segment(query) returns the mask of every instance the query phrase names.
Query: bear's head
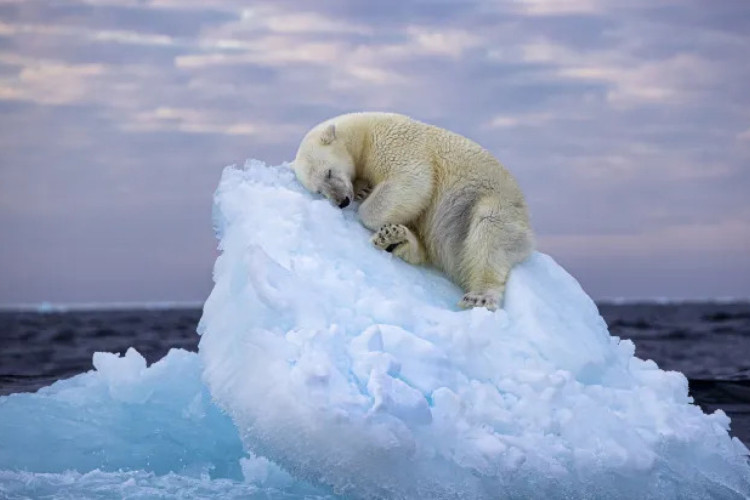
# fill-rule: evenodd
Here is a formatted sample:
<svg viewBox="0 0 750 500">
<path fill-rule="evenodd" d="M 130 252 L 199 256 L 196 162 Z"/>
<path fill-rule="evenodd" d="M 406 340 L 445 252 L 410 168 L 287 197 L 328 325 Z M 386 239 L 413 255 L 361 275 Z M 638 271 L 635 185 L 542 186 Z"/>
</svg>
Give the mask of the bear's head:
<svg viewBox="0 0 750 500">
<path fill-rule="evenodd" d="M 344 140 L 337 136 L 336 126 L 331 123 L 324 123 L 312 129 L 302 141 L 293 164 L 293 168 L 297 178 L 306 189 L 314 193 L 322 194 L 335 205 L 341 208 L 348 206 L 353 199 L 353 184 L 356 172 L 353 159 L 347 148 Z"/>
</svg>

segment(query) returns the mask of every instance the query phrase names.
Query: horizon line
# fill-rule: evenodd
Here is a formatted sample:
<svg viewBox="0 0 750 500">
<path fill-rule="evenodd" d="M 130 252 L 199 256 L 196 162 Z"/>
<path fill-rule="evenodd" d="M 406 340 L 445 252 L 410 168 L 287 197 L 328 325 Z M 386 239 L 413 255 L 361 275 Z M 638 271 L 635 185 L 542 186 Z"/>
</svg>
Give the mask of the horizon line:
<svg viewBox="0 0 750 500">
<path fill-rule="evenodd" d="M 52 302 L 48 301 L 17 303 L 0 303 L 0 312 L 28 312 L 49 313 L 75 311 L 140 310 L 195 309 L 202 309 L 205 301 L 196 300 L 194 301 L 123 301 L 101 302 Z M 721 304 L 750 303 L 750 297 L 741 297 L 721 296 L 719 297 L 688 298 L 654 297 L 639 297 L 635 298 L 619 297 L 605 297 L 592 300 L 598 305 L 628 305 L 647 304 L 651 305 L 690 304 Z"/>
<path fill-rule="evenodd" d="M 117 310 L 154 310 L 177 309 L 202 309 L 205 301 L 199 300 L 194 301 L 122 301 L 100 302 L 54 302 L 48 301 L 17 303 L 0 303 L 0 312 L 16 311 L 48 313 L 74 311 L 94 311 Z"/>
</svg>

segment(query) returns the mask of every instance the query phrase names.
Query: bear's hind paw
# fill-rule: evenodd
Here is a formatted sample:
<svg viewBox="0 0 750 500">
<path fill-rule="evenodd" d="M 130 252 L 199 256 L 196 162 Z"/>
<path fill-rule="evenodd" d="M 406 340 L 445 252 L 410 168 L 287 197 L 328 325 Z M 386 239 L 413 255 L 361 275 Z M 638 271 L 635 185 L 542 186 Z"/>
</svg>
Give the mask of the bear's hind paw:
<svg viewBox="0 0 750 500">
<path fill-rule="evenodd" d="M 496 293 L 487 293 L 469 292 L 464 295 L 458 304 L 461 307 L 467 309 L 477 307 L 484 307 L 491 311 L 497 310 L 499 303 L 499 299 Z"/>
</svg>

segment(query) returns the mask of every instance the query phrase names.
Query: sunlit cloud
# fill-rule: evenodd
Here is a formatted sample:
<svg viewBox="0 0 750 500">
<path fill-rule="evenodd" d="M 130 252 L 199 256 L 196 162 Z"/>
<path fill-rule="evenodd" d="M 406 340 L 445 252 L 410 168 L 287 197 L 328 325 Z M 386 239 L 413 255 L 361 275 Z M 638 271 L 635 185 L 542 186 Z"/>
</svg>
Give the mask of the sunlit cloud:
<svg viewBox="0 0 750 500">
<path fill-rule="evenodd" d="M 126 130 L 150 131 L 165 130 L 176 130 L 188 133 L 216 133 L 232 135 L 254 135 L 258 133 L 260 128 L 254 124 L 246 122 L 236 123 L 225 123 L 214 120 L 210 113 L 196 109 L 160 107 L 156 109 L 139 113 L 135 116 L 135 120 L 125 126 Z"/>
<path fill-rule="evenodd" d="M 467 50 L 481 45 L 482 41 L 479 37 L 465 30 L 428 28 L 417 26 L 409 26 L 406 31 L 418 48 L 426 52 L 455 58 L 461 56 Z"/>
<path fill-rule="evenodd" d="M 535 16 L 590 15 L 648 8 L 654 5 L 650 0 L 632 0 L 626 3 L 615 0 L 518 0 L 512 3 L 514 9 L 525 14 Z M 659 4 L 663 7 L 680 4 L 680 0 L 664 0 Z"/>
<path fill-rule="evenodd" d="M 178 108 L 160 107 L 155 109 L 137 113 L 133 119 L 122 126 L 123 130 L 143 132 L 166 131 L 177 131 L 189 134 L 219 134 L 233 136 L 244 136 L 251 137 L 256 142 L 281 142 L 290 134 L 303 132 L 295 127 L 282 124 L 245 121 L 235 121 L 225 113 L 219 115 L 213 110 L 205 110 L 186 108 Z"/>
<path fill-rule="evenodd" d="M 81 64 L 75 65 L 54 61 L 41 61 L 0 53 L 0 62 L 21 66 L 20 71 L 13 77 L 0 78 L 0 100 L 18 100 L 31 101 L 40 104 L 51 104 L 55 105 L 79 102 L 86 99 L 91 89 L 91 81 L 106 73 L 106 67 L 101 64 Z"/>
<path fill-rule="evenodd" d="M 375 32 L 372 27 L 356 23 L 343 22 L 315 12 L 293 11 L 285 11 L 273 6 L 261 4 L 257 7 L 242 9 L 239 21 L 224 28 L 235 33 L 239 31 L 249 31 L 261 29 L 275 33 L 298 34 L 348 34 L 371 35 Z"/>
<path fill-rule="evenodd" d="M 71 37 L 75 37 L 90 42 L 113 42 L 125 44 L 161 46 L 175 46 L 180 42 L 166 35 L 158 35 L 116 30 L 99 30 L 76 26 L 62 26 L 35 24 L 12 24 L 0 22 L 0 35 L 11 36 L 25 35 Z"/>
<path fill-rule="evenodd" d="M 512 115 L 502 114 L 494 116 L 488 124 L 489 127 L 496 128 L 536 127 L 548 124 L 551 121 L 557 118 L 555 114 L 547 112 L 548 113 L 520 113 Z"/>
<path fill-rule="evenodd" d="M 602 8 L 601 1 L 597 0 L 519 0 L 515 6 L 518 10 L 526 14 L 543 16 L 548 15 L 575 14 L 589 14 L 597 12 Z"/>
</svg>

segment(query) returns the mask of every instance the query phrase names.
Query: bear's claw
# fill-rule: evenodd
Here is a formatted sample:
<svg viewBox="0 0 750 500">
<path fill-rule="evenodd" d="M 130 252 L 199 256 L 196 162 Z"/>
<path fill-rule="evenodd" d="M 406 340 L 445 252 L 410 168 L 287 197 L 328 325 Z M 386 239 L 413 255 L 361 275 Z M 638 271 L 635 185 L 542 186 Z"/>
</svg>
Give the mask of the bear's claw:
<svg viewBox="0 0 750 500">
<path fill-rule="evenodd" d="M 372 192 L 373 188 L 370 184 L 363 181 L 356 181 L 354 188 L 355 192 L 354 199 L 355 201 L 360 202 L 364 201 Z"/>
<path fill-rule="evenodd" d="M 393 224 L 386 224 L 381 227 L 373 236 L 371 240 L 374 245 L 390 253 L 394 251 L 399 246 L 408 242 L 407 233 L 407 229 L 403 225 Z"/>
<path fill-rule="evenodd" d="M 463 308 L 484 307 L 491 311 L 497 310 L 498 306 L 498 298 L 495 294 L 489 293 L 485 293 L 469 292 L 464 295 L 458 305 Z"/>
</svg>

